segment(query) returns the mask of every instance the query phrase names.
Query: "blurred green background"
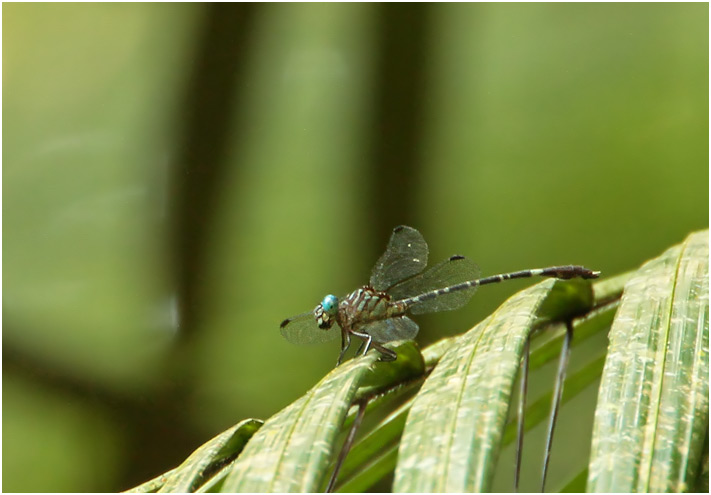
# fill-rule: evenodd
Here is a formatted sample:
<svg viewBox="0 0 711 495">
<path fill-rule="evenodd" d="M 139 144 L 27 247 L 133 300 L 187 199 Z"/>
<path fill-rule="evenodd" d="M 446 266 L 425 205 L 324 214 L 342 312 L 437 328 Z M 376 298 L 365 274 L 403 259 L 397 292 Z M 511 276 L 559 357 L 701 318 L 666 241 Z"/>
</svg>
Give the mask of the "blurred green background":
<svg viewBox="0 0 711 495">
<path fill-rule="evenodd" d="M 553 264 L 582 263 L 609 276 L 635 267 L 708 223 L 708 4 L 3 4 L 3 491 L 112 491 L 126 489 L 174 466 L 202 442 L 246 417 L 266 418 L 301 395 L 334 366 L 338 346 L 294 347 L 280 337 L 277 324 L 285 317 L 313 308 L 326 293 L 342 294 L 365 282 L 394 225 L 418 227 L 430 244 L 432 263 L 456 252 L 477 260 L 484 275 Z M 468 329 L 529 281 L 484 288 L 465 310 L 419 318 L 421 345 Z M 558 436 L 574 435 L 580 416 L 563 410 Z M 595 389 L 577 407 L 592 419 Z M 540 454 L 526 455 L 533 473 L 539 469 Z M 569 456 L 553 455 L 551 473 Z"/>
</svg>

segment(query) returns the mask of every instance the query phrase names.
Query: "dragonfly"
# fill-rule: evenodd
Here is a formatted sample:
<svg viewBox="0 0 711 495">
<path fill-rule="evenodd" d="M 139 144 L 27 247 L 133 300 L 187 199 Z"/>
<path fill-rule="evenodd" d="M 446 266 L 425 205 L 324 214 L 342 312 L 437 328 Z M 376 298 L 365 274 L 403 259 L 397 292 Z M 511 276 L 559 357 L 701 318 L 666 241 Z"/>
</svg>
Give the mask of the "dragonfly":
<svg viewBox="0 0 711 495">
<path fill-rule="evenodd" d="M 336 339 L 339 333 L 332 330 L 334 325 L 340 328 L 341 348 L 337 363 L 340 365 L 354 337 L 362 340 L 363 356 L 373 347 L 382 354 L 381 361 L 391 361 L 397 359 L 397 354 L 382 344 L 399 340 L 413 340 L 419 331 L 417 323 L 408 316 L 458 309 L 467 304 L 479 286 L 516 279 L 540 276 L 567 279 L 575 278 L 592 279 L 599 277 L 600 273 L 578 265 L 568 265 L 518 271 L 481 278 L 478 266 L 467 257 L 454 255 L 427 270 L 429 247 L 419 231 L 403 224 L 394 229 L 386 249 L 373 268 L 369 283 L 340 298 L 332 294 L 327 295 L 314 309 L 286 319 L 279 324 L 281 333 L 290 343 L 301 344 L 325 343 Z"/>
</svg>

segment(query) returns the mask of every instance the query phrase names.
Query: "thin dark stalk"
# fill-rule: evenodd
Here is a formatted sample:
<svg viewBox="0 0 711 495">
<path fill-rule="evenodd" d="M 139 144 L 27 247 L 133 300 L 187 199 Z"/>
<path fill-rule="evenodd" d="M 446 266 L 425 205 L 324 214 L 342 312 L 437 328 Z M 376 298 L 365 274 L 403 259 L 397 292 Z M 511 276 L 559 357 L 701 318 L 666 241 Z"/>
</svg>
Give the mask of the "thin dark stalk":
<svg viewBox="0 0 711 495">
<path fill-rule="evenodd" d="M 573 335 L 573 328 L 572 321 L 568 320 L 566 323 L 566 333 L 561 353 L 552 404 L 545 451 L 541 485 L 541 492 L 545 492 L 545 486 L 551 450 L 553 435 L 559 409 L 561 403 L 564 386 L 565 377 L 567 369 Z"/>
<path fill-rule="evenodd" d="M 514 485 L 514 491 L 518 492 L 519 486 L 523 444 L 525 411 L 527 391 L 529 365 L 530 343 L 530 334 L 525 343 L 521 368 L 520 385 L 520 390 L 518 406 L 517 421 L 517 434 L 516 455 Z"/>
<path fill-rule="evenodd" d="M 334 487 L 341 467 L 354 442 L 355 436 L 362 422 L 365 412 L 366 412 L 367 400 L 361 400 L 358 405 L 358 412 L 351 426 L 351 428 L 340 452 L 326 490 L 326 493 L 331 493 Z"/>
</svg>

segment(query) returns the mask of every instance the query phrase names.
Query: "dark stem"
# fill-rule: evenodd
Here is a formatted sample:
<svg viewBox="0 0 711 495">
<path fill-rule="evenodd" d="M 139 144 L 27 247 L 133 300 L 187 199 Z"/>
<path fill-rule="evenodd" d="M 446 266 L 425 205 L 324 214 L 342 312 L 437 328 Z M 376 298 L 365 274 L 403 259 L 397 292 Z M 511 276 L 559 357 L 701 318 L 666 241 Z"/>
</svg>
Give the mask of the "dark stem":
<svg viewBox="0 0 711 495">
<path fill-rule="evenodd" d="M 545 487 L 552 443 L 555 426 L 564 388 L 564 383 L 569 359 L 570 351 L 573 335 L 573 328 L 572 321 L 568 320 L 566 323 L 566 333 L 559 360 L 559 364 L 551 410 L 551 414 L 549 423 L 547 441 L 545 451 L 543 468 L 541 486 L 541 492 L 545 492 Z"/>
<path fill-rule="evenodd" d="M 367 400 L 361 400 L 358 405 L 358 412 L 351 426 L 351 428 L 340 452 L 326 490 L 326 494 L 332 492 L 341 467 L 354 442 L 355 436 L 362 422 L 366 410 Z"/>
</svg>

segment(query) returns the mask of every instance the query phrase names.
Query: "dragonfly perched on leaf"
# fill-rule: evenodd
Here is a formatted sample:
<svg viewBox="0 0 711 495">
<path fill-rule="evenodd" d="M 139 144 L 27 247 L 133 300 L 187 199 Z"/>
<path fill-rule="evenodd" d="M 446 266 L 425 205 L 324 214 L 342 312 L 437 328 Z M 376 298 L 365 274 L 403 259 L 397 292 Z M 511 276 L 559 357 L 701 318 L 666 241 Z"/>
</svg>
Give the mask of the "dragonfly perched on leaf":
<svg viewBox="0 0 711 495">
<path fill-rule="evenodd" d="M 368 284 L 341 298 L 329 294 L 312 310 L 284 320 L 280 325 L 281 333 L 289 341 L 298 345 L 333 341 L 339 333 L 331 330 L 335 323 L 340 329 L 341 351 L 336 364 L 340 364 L 354 337 L 361 339 L 365 344 L 364 355 L 372 346 L 383 354 L 383 360 L 396 360 L 397 354 L 381 344 L 393 341 L 414 339 L 419 330 L 417 323 L 407 316 L 458 309 L 466 304 L 479 286 L 513 279 L 543 276 L 567 279 L 579 277 L 586 279 L 597 278 L 600 273 L 581 266 L 569 265 L 519 271 L 479 279 L 480 271 L 476 264 L 464 256 L 455 255 L 425 271 L 428 260 L 428 246 L 420 232 L 409 226 L 399 226 L 394 229 L 385 252 L 375 264 Z"/>
</svg>

